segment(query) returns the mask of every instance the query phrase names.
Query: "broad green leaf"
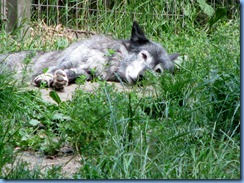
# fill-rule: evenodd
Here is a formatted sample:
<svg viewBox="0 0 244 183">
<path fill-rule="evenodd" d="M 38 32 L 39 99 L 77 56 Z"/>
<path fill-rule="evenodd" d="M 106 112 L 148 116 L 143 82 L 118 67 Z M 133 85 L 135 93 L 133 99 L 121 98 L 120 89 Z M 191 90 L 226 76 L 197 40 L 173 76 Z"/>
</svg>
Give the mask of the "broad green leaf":
<svg viewBox="0 0 244 183">
<path fill-rule="evenodd" d="M 49 95 L 57 104 L 60 104 L 62 102 L 59 96 L 56 91 L 51 91 L 50 90 Z"/>
<path fill-rule="evenodd" d="M 214 10 L 211 6 L 207 4 L 205 0 L 197 0 L 197 2 L 198 2 L 201 9 L 204 13 L 210 17 L 213 16 L 214 12 Z"/>
<path fill-rule="evenodd" d="M 71 120 L 71 118 L 70 117 L 65 115 L 61 113 L 55 113 L 52 118 L 54 120 Z"/>
<path fill-rule="evenodd" d="M 35 119 L 31 119 L 29 122 L 30 125 L 35 126 L 39 124 L 41 122 Z"/>
</svg>

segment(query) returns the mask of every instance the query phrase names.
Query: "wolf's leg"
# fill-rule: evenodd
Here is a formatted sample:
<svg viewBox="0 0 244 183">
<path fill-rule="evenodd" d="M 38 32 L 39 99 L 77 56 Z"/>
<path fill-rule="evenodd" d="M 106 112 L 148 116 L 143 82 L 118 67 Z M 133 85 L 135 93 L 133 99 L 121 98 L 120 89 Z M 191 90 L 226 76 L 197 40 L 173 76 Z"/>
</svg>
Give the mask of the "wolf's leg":
<svg viewBox="0 0 244 183">
<path fill-rule="evenodd" d="M 60 70 L 56 70 L 53 75 L 53 79 L 52 86 L 57 90 L 61 90 L 65 87 L 63 86 L 67 86 L 69 83 L 68 74 L 67 76 L 68 70 L 66 71 L 67 70 L 58 69 Z"/>
<path fill-rule="evenodd" d="M 89 79 L 90 81 L 91 77 L 87 71 L 86 71 L 82 68 L 70 68 L 72 69 L 68 69 L 60 70 L 62 69 L 57 70 L 54 72 L 52 85 L 56 90 L 60 90 L 64 88 L 64 86 L 66 86 L 70 83 L 74 82 L 76 78 L 82 75 L 84 75 L 88 81 Z"/>
<path fill-rule="evenodd" d="M 47 87 L 53 87 L 57 90 L 61 90 L 62 89 L 70 83 L 74 82 L 75 79 L 80 76 L 83 75 L 85 76 L 87 80 L 91 80 L 92 78 L 90 74 L 85 70 L 81 67 L 77 68 L 65 69 L 58 69 L 54 71 L 50 72 L 50 69 L 48 72 L 39 75 L 33 80 L 36 85 L 39 86 L 43 83 L 46 84 Z"/>
<path fill-rule="evenodd" d="M 80 67 L 79 68 L 75 68 L 67 69 L 63 70 L 66 72 L 69 82 L 70 83 L 75 81 L 75 79 L 82 75 L 86 77 L 86 81 L 87 79 L 88 81 L 92 79 L 92 77 L 89 73 L 89 72 L 84 69 Z"/>
<path fill-rule="evenodd" d="M 67 75 L 65 70 L 59 69 L 55 71 L 53 72 L 55 73 L 49 73 L 49 72 L 41 74 L 36 77 L 35 77 L 33 81 L 36 86 L 41 86 L 42 84 L 48 87 L 53 87 L 58 90 L 60 90 L 64 88 L 64 86 L 67 86 L 69 82 L 68 75 Z M 68 74 L 68 69 L 67 72 Z"/>
<path fill-rule="evenodd" d="M 53 82 L 53 74 L 51 73 L 43 73 L 45 74 L 41 74 L 35 77 L 33 81 L 35 85 L 39 87 L 40 86 L 43 84 L 47 86 L 47 87 L 51 87 L 51 86 Z"/>
<path fill-rule="evenodd" d="M 56 71 L 55 72 L 53 76 L 53 81 L 52 85 L 55 89 L 59 90 L 64 88 L 64 86 L 66 86 L 70 83 L 74 82 L 76 78 L 80 76 L 80 75 L 84 75 L 88 81 L 89 79 L 90 81 L 91 77 L 84 69 L 80 68 L 72 68 L 70 69 L 66 69 L 62 70 L 60 69 Z"/>
<path fill-rule="evenodd" d="M 43 84 L 48 87 L 52 87 L 54 83 L 54 80 L 58 90 L 59 87 L 60 89 L 64 86 L 68 84 L 68 79 L 66 75 L 66 74 L 61 67 L 57 66 L 52 66 L 54 67 L 50 67 L 47 72 L 38 75 L 33 79 L 33 83 L 37 86 L 39 87 L 40 86 Z M 57 83 L 59 84 L 56 84 Z"/>
<path fill-rule="evenodd" d="M 64 88 L 64 86 L 67 86 L 69 82 L 69 80 L 68 75 L 71 78 L 72 73 L 68 70 L 65 70 L 59 69 L 55 71 L 53 72 L 55 73 L 49 73 L 49 72 L 42 74 L 41 74 L 34 78 L 34 84 L 39 87 L 40 86 L 43 84 L 44 85 L 48 87 L 53 87 L 57 90 L 60 90 Z"/>
<path fill-rule="evenodd" d="M 42 85 L 42 84 L 48 87 L 51 87 L 53 82 L 53 79 L 55 71 L 61 69 L 55 66 L 54 67 L 50 67 L 47 72 L 43 73 L 44 74 L 35 75 L 34 79 L 33 77 L 33 82 L 37 87 L 38 85 L 38 87 Z"/>
</svg>

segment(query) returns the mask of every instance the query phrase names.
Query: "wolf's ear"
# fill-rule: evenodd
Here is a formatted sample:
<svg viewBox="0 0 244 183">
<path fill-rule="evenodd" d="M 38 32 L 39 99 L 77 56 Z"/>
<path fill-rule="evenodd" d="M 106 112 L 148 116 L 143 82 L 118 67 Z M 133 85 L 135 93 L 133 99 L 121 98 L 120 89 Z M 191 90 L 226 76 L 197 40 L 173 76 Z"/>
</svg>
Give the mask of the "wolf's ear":
<svg viewBox="0 0 244 183">
<path fill-rule="evenodd" d="M 149 41 L 146 37 L 143 31 L 140 27 L 138 23 L 135 20 L 133 23 L 131 37 L 130 41 L 137 44 L 144 44 Z"/>
<path fill-rule="evenodd" d="M 179 53 L 174 53 L 170 55 L 169 56 L 170 60 L 173 61 L 179 57 Z"/>
</svg>

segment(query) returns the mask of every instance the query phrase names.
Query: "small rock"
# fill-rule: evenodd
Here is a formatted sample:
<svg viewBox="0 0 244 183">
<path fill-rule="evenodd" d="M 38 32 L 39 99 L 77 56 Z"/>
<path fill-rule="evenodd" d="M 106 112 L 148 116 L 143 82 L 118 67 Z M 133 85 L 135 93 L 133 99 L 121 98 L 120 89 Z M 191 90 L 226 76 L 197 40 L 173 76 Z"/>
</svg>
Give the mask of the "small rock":
<svg viewBox="0 0 244 183">
<path fill-rule="evenodd" d="M 74 149 L 68 146 L 65 146 L 61 148 L 60 151 L 61 152 L 67 154 L 69 154 L 74 153 Z"/>
</svg>

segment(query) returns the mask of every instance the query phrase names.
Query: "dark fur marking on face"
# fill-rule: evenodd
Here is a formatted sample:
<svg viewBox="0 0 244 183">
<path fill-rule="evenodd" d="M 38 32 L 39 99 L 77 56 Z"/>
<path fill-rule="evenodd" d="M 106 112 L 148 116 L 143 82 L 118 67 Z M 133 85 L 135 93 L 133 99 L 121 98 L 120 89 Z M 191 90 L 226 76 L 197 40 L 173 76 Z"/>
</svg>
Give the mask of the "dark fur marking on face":
<svg viewBox="0 0 244 183">
<path fill-rule="evenodd" d="M 146 42 L 150 42 L 149 41 L 146 37 L 143 30 L 142 30 L 139 25 L 135 20 L 133 23 L 132 29 L 132 33 L 130 41 L 132 42 L 132 44 L 138 45 L 142 45 L 148 43 Z"/>
</svg>

